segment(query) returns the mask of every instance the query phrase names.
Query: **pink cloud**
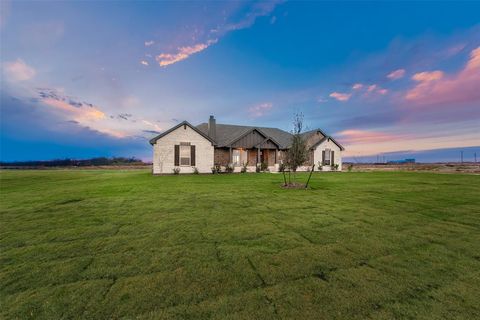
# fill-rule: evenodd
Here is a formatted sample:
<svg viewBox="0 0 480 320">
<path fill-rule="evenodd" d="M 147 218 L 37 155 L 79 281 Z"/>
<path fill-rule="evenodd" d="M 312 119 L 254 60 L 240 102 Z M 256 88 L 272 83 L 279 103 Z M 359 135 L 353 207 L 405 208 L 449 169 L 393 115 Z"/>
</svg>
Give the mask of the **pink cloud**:
<svg viewBox="0 0 480 320">
<path fill-rule="evenodd" d="M 215 44 L 218 40 L 216 39 L 206 41 L 205 43 L 199 43 L 191 46 L 179 47 L 175 53 L 163 53 L 156 56 L 156 60 L 162 68 L 170 65 L 186 59 L 190 56 L 194 54 L 202 51 L 209 47 L 210 45 Z"/>
<path fill-rule="evenodd" d="M 402 78 L 405 74 L 405 69 L 398 69 L 394 71 L 393 71 L 387 75 L 387 79 L 388 78 L 392 80 L 396 80 Z"/>
<path fill-rule="evenodd" d="M 388 90 L 386 89 L 378 89 L 377 92 L 382 95 L 384 95 L 388 93 Z"/>
<path fill-rule="evenodd" d="M 352 88 L 352 89 L 357 90 L 359 90 L 363 88 L 363 84 L 359 83 L 357 83 L 353 85 Z"/>
<path fill-rule="evenodd" d="M 438 80 L 442 78 L 443 78 L 444 74 L 442 71 L 434 71 L 430 72 L 423 72 L 417 73 L 411 78 L 414 80 L 420 82 L 426 82 Z"/>
<path fill-rule="evenodd" d="M 140 63 L 145 66 L 148 66 L 150 64 L 145 60 L 141 60 Z"/>
<path fill-rule="evenodd" d="M 36 74 L 35 69 L 26 64 L 22 59 L 18 59 L 10 62 L 4 62 L 4 72 L 8 80 L 15 82 L 20 81 L 24 81 L 32 79 Z"/>
<path fill-rule="evenodd" d="M 349 100 L 352 94 L 348 93 L 332 92 L 329 96 L 339 101 L 340 101 L 344 102 Z"/>
<path fill-rule="evenodd" d="M 263 103 L 250 107 L 249 110 L 248 110 L 251 117 L 255 118 L 263 116 L 265 113 L 271 109 L 272 109 L 273 105 L 271 102 L 265 102 L 267 103 Z"/>
<path fill-rule="evenodd" d="M 377 89 L 377 85 L 375 84 L 368 86 L 367 91 L 368 92 L 372 92 Z"/>
<path fill-rule="evenodd" d="M 394 135 L 386 133 L 376 131 L 358 130 L 354 129 L 345 130 L 340 132 L 336 134 L 342 142 L 347 144 L 360 143 L 373 143 L 384 142 L 402 139 L 404 137 L 400 135 Z"/>
<path fill-rule="evenodd" d="M 405 98 L 409 101 L 424 105 L 455 103 L 465 103 L 480 102 L 480 92 L 479 88 L 480 78 L 480 47 L 471 51 L 470 58 L 464 68 L 456 74 L 446 75 L 442 71 L 430 72 L 424 72 L 414 75 L 413 79 L 420 83 L 406 93 Z"/>
<path fill-rule="evenodd" d="M 75 107 L 68 103 L 64 101 L 51 98 L 45 98 L 41 101 L 49 106 L 65 112 L 73 116 L 73 120 L 77 121 L 88 120 L 97 120 L 105 118 L 105 114 L 97 108 L 83 105 L 80 107 Z"/>
</svg>

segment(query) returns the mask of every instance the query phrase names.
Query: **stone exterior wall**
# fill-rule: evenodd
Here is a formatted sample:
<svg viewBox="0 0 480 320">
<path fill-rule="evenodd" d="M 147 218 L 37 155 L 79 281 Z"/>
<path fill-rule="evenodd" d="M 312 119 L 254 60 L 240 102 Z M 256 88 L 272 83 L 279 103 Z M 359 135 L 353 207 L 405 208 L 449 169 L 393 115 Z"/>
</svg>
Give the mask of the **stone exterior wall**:
<svg viewBox="0 0 480 320">
<path fill-rule="evenodd" d="M 179 166 L 180 170 L 180 173 L 192 173 L 195 167 L 202 173 L 206 173 L 211 172 L 211 167 L 213 166 L 214 156 L 214 148 L 210 141 L 188 126 L 187 125 L 180 127 L 157 140 L 153 147 L 153 174 L 172 174 L 175 167 L 174 147 L 182 142 L 189 142 L 190 144 L 195 146 L 195 166 Z"/>
<path fill-rule="evenodd" d="M 342 171 L 342 152 L 338 146 L 330 140 L 329 139 L 319 144 L 314 151 L 314 161 L 316 165 L 316 170 L 319 170 L 318 166 L 318 162 L 322 162 L 322 151 L 326 149 L 330 149 L 335 152 L 334 153 L 334 164 L 338 164 L 339 166 L 338 171 Z M 322 170 L 325 171 L 332 171 L 331 166 L 323 166 Z"/>
</svg>

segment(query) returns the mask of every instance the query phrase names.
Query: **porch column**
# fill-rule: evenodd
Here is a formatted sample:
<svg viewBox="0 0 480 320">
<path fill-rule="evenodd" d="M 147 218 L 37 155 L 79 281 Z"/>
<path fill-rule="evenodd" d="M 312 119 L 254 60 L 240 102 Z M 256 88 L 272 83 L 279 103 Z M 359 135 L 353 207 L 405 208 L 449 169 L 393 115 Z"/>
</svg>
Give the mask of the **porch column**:
<svg viewBox="0 0 480 320">
<path fill-rule="evenodd" d="M 260 161 L 260 147 L 257 147 L 257 166 Z"/>
<path fill-rule="evenodd" d="M 232 156 L 233 158 L 232 153 L 232 147 L 230 147 L 229 150 L 229 164 L 230 164 L 233 162 L 232 159 L 233 161 Z"/>
<path fill-rule="evenodd" d="M 277 164 L 277 159 L 278 157 L 277 152 L 278 154 L 278 149 L 275 149 L 275 155 L 274 160 L 275 158 L 274 163 Z"/>
</svg>

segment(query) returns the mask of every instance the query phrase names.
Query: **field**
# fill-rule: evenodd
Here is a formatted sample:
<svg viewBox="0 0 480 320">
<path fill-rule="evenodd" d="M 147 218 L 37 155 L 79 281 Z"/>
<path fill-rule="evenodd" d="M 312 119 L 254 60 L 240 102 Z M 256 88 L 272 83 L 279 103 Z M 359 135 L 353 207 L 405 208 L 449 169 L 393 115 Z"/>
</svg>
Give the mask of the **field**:
<svg viewBox="0 0 480 320">
<path fill-rule="evenodd" d="M 0 171 L 1 194 L 0 199 L 0 318 L 9 319 L 117 319 L 344 319 L 467 319 L 480 318 L 480 178 L 476 175 L 405 172 L 315 173 L 309 190 L 286 190 L 279 188 L 282 178 L 280 174 L 263 174 L 152 176 L 147 170 L 64 170 Z"/>
</svg>

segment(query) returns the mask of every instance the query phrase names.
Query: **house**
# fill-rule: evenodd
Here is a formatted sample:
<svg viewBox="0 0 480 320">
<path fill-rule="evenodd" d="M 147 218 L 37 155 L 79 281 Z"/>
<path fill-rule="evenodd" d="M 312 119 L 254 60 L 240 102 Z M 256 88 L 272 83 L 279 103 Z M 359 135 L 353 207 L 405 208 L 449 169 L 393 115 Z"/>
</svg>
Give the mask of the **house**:
<svg viewBox="0 0 480 320">
<path fill-rule="evenodd" d="M 153 147 L 153 174 L 165 174 L 172 173 L 174 168 L 179 168 L 181 173 L 193 173 L 195 168 L 201 173 L 211 173 L 214 166 L 219 165 L 223 167 L 233 164 L 235 172 L 239 172 L 243 164 L 247 164 L 247 170 L 253 172 L 258 164 L 265 163 L 271 172 L 278 171 L 280 164 L 284 161 L 286 151 L 290 148 L 293 134 L 277 128 L 272 128 L 221 124 L 217 124 L 214 117 L 210 116 L 208 123 L 203 123 L 193 127 L 189 122 L 184 121 L 150 140 L 150 143 Z M 309 149 L 309 156 L 307 162 L 297 170 L 308 170 L 315 163 L 315 170 L 331 171 L 337 164 L 340 171 L 342 166 L 342 153 L 344 149 L 339 143 L 319 129 L 302 133 Z"/>
</svg>

